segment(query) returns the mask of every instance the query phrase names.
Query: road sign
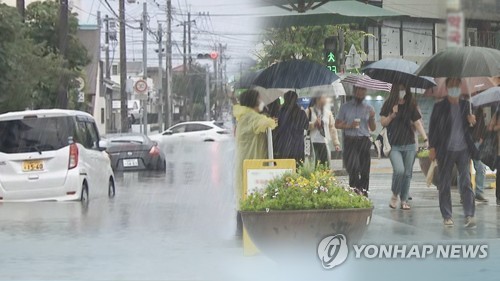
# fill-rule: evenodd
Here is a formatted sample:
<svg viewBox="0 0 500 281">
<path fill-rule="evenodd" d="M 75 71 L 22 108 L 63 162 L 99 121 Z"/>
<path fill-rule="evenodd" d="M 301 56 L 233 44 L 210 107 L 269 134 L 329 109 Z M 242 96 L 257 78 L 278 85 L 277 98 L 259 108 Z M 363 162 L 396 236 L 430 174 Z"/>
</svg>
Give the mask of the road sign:
<svg viewBox="0 0 500 281">
<path fill-rule="evenodd" d="M 351 45 L 350 50 L 346 58 L 346 63 L 345 61 L 346 69 L 356 69 L 361 67 L 361 60 L 360 56 L 355 47 L 354 45 L 355 44 Z"/>
<path fill-rule="evenodd" d="M 138 94 L 137 97 L 140 100 L 147 100 L 148 98 L 148 93 L 147 95 L 148 90 L 148 86 L 146 81 L 141 79 L 135 82 L 134 87 L 135 92 Z"/>
<path fill-rule="evenodd" d="M 80 91 L 78 95 L 78 101 L 76 102 L 80 103 L 83 103 L 85 100 L 85 95 L 83 91 Z"/>
<path fill-rule="evenodd" d="M 464 46 L 465 40 L 465 18 L 463 12 L 449 12 L 447 16 L 447 47 L 460 47 Z"/>
<path fill-rule="evenodd" d="M 134 90 L 138 93 L 146 93 L 148 89 L 148 86 L 146 81 L 141 79 L 141 80 L 136 81 L 134 85 Z"/>
<path fill-rule="evenodd" d="M 77 79 L 76 77 L 76 80 L 78 84 L 78 90 L 81 91 L 83 90 L 85 86 L 85 82 L 83 78 L 82 77 L 78 77 Z"/>
</svg>

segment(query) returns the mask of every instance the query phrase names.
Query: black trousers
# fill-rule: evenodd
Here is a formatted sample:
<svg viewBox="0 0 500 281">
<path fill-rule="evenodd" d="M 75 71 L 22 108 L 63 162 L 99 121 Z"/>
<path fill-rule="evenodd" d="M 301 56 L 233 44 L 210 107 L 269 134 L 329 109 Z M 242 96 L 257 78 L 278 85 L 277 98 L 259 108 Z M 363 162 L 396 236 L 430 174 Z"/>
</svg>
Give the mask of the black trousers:
<svg viewBox="0 0 500 281">
<path fill-rule="evenodd" d="M 344 164 L 349 175 L 349 185 L 357 190 L 357 191 L 366 195 L 369 188 L 370 165 L 371 163 L 370 149 L 372 144 L 371 140 L 367 137 L 353 137 L 345 136 L 344 141 L 344 151 L 343 156 Z"/>
<path fill-rule="evenodd" d="M 313 143 L 313 146 L 316 159 L 316 163 L 318 163 L 327 167 L 330 167 L 330 158 L 328 154 L 328 149 L 326 143 Z"/>
</svg>

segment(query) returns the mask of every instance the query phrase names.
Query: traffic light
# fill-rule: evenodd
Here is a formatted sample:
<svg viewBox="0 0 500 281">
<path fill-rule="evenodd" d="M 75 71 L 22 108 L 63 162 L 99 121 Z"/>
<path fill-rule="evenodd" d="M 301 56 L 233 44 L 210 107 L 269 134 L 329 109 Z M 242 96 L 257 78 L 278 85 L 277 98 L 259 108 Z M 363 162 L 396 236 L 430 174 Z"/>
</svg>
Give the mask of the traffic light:
<svg viewBox="0 0 500 281">
<path fill-rule="evenodd" d="M 214 51 L 210 53 L 201 54 L 201 53 L 197 55 L 197 59 L 207 59 L 216 60 L 219 56 L 220 55 L 216 52 Z"/>
<path fill-rule="evenodd" d="M 325 38 L 324 45 L 325 63 L 328 69 L 333 72 L 337 74 L 340 70 L 339 53 L 339 40 L 337 36 L 336 36 Z"/>
</svg>

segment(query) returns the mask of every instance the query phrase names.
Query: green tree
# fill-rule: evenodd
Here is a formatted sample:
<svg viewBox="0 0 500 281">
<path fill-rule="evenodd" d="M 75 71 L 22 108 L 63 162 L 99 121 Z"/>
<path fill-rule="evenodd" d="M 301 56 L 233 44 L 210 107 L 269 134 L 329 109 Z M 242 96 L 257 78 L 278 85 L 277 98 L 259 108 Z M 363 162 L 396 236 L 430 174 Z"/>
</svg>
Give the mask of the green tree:
<svg viewBox="0 0 500 281">
<path fill-rule="evenodd" d="M 16 9 L 8 6 L 4 4 L 0 4 L 0 113 L 16 110 L 22 110 L 33 105 L 32 98 L 35 89 L 48 84 L 41 81 L 50 81 L 56 79 L 61 71 L 60 67 L 62 60 L 56 55 L 51 54 L 45 55 L 43 48 L 34 43 L 29 37 L 27 28 L 23 23 Z"/>
<path fill-rule="evenodd" d="M 81 75 L 81 71 L 90 61 L 87 50 L 77 37 L 78 21 L 76 14 L 69 13 L 68 47 L 66 55 L 62 56 L 59 51 L 59 3 L 55 1 L 42 1 L 30 3 L 26 10 L 26 16 L 27 34 L 42 49 L 42 56 L 64 58 L 60 63 L 59 71 L 50 73 L 45 79 L 41 79 L 39 84 L 34 91 L 33 100 L 33 106 L 36 108 L 50 108 L 56 106 L 57 90 L 61 77 L 65 77 L 70 81 Z M 69 101 L 75 98 L 76 93 L 74 83 L 69 83 L 68 88 Z"/>
<path fill-rule="evenodd" d="M 318 26 L 292 27 L 267 30 L 263 37 L 262 48 L 257 54 L 259 60 L 258 67 L 261 68 L 266 67 L 278 61 L 284 61 L 292 59 L 306 59 L 319 62 L 324 62 L 324 40 L 328 37 L 338 35 L 339 32 L 344 32 L 346 51 L 348 53 L 350 45 L 354 44 L 357 50 L 363 50 L 363 38 L 370 35 L 365 32 L 360 30 L 354 25 L 336 25 L 334 26 Z"/>
<path fill-rule="evenodd" d="M 205 112 L 205 107 L 206 85 L 205 81 L 206 73 L 205 69 L 199 65 L 194 64 L 191 68 L 189 75 L 183 75 L 183 73 L 174 73 L 173 78 L 173 92 L 179 97 L 185 98 L 185 105 L 183 115 L 189 115 L 192 120 L 203 120 Z M 213 101 L 216 93 L 211 93 L 211 100 Z"/>
</svg>

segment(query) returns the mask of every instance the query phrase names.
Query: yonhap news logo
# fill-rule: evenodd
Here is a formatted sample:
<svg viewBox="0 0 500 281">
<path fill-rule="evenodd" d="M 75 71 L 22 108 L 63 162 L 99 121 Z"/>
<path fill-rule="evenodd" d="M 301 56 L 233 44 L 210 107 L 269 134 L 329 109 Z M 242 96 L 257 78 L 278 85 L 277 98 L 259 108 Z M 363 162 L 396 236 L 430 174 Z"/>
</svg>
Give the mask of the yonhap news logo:
<svg viewBox="0 0 500 281">
<path fill-rule="evenodd" d="M 369 244 L 361 244 L 359 245 L 352 245 L 353 255 L 355 259 L 422 259 L 430 258 L 441 259 L 484 259 L 488 257 L 488 245 L 484 244 L 437 244 L 433 245 L 429 244 L 385 244 L 381 245 Z M 340 265 L 346 261 L 349 255 L 350 250 L 348 245 L 346 236 L 342 233 L 325 237 L 319 243 L 317 249 L 318 256 L 324 269 L 332 269 Z"/>
<path fill-rule="evenodd" d="M 327 236 L 319 243 L 318 248 L 318 255 L 322 263 L 323 268 L 327 269 L 331 269 L 343 263 L 347 259 L 348 255 L 348 250 L 347 241 L 345 235 L 341 234 L 336 234 L 338 235 Z"/>
</svg>

